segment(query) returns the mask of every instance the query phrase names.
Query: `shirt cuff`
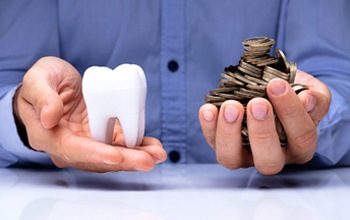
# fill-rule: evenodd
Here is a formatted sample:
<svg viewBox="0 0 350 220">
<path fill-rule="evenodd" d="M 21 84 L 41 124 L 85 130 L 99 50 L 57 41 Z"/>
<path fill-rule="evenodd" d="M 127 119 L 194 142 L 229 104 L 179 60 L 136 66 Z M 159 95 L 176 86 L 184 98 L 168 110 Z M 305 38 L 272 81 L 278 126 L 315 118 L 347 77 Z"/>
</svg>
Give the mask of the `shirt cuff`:
<svg viewBox="0 0 350 220">
<path fill-rule="evenodd" d="M 12 100 L 17 87 L 15 87 L 8 92 L 3 98 L 0 102 L 0 122 L 0 146 L 7 152 L 12 155 L 13 160 L 11 165 L 17 163 L 24 164 L 28 163 L 32 163 L 39 164 L 45 166 L 52 166 L 53 164 L 50 158 L 47 154 L 43 152 L 39 152 L 31 150 L 24 145 L 21 140 L 18 134 L 13 114 L 12 104 Z M 0 160 L 6 159 L 7 161 L 6 155 L 0 155 Z"/>
<path fill-rule="evenodd" d="M 318 127 L 318 147 L 316 152 L 317 156 L 315 161 L 311 164 L 318 166 L 349 166 L 350 162 L 350 150 L 348 136 L 349 138 L 348 132 L 350 128 L 350 106 L 344 97 L 336 90 L 331 87 L 330 88 L 332 95 L 332 100 L 329 111 L 325 117 L 321 121 Z"/>
</svg>

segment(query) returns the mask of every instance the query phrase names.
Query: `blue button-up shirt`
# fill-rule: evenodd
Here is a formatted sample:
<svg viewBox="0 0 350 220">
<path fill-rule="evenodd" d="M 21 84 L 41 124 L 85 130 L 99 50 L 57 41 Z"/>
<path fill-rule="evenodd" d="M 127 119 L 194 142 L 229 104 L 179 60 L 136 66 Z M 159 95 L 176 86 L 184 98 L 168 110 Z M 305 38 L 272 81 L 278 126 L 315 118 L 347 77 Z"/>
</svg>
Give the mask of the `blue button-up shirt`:
<svg viewBox="0 0 350 220">
<path fill-rule="evenodd" d="M 9 1 L 0 1 L 0 167 L 4 167 L 17 163 L 34 162 L 44 164 L 51 164 L 50 158 L 44 153 L 31 151 L 22 144 L 17 134 L 11 107 L 12 97 L 24 74 L 33 63 L 43 56 L 58 56 L 70 62 L 81 74 L 91 65 L 101 65 L 113 68 L 122 63 L 134 63 L 140 65 L 145 71 L 148 84 L 148 94 L 146 104 L 146 135 L 160 138 L 167 152 L 176 152 L 176 159 L 181 163 L 207 163 L 216 162 L 215 152 L 207 145 L 202 134 L 198 120 L 197 114 L 206 94 L 219 85 L 218 80 L 225 66 L 237 64 L 243 52 L 242 40 L 248 37 L 265 35 L 275 39 L 277 47 L 284 51 L 289 61 L 296 61 L 299 68 L 317 77 L 330 87 L 333 97 L 329 113 L 321 122 L 318 128 L 319 136 L 319 144 L 316 155 L 311 164 L 324 165 L 350 165 L 350 142 L 347 134 L 350 128 L 349 84 L 350 72 L 350 2 L 346 0 L 297 0 L 289 1 L 271 0 L 267 1 L 255 0 L 224 0 L 220 1 L 204 0 L 154 0 L 150 1 L 134 0 L 108 0 L 100 1 L 56 0 Z"/>
</svg>

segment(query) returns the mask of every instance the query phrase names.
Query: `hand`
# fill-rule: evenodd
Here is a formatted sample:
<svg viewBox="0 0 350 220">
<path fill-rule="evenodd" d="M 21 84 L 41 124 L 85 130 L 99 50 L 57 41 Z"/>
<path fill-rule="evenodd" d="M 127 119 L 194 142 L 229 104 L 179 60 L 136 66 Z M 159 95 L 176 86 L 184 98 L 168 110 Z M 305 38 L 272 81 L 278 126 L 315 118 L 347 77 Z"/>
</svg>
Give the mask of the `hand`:
<svg viewBox="0 0 350 220">
<path fill-rule="evenodd" d="M 255 98 L 249 101 L 246 111 L 250 145 L 251 145 L 251 152 L 242 148 L 241 128 L 244 112 L 244 108 L 239 102 L 232 100 L 227 101 L 221 106 L 220 111 L 212 104 L 204 104 L 199 111 L 199 119 L 203 133 L 208 143 L 216 152 L 218 162 L 225 167 L 233 169 L 244 167 L 255 166 L 260 173 L 267 175 L 271 175 L 280 172 L 286 164 L 303 164 L 311 160 L 317 148 L 317 135 L 316 128 L 319 122 L 327 113 L 330 105 L 331 95 L 327 86 L 312 76 L 304 72 L 298 70 L 296 79 L 296 83 L 306 84 L 310 90 L 301 91 L 297 96 L 289 84 L 285 81 L 280 79 L 275 79 L 269 82 L 267 88 L 267 92 L 270 102 L 262 98 Z M 275 119 L 273 110 L 275 111 L 283 126 L 287 135 L 288 141 L 287 145 L 283 148 L 281 147 L 275 124 Z"/>
<path fill-rule="evenodd" d="M 145 137 L 141 146 L 131 149 L 121 146 L 112 146 L 97 142 L 91 139 L 89 129 L 88 116 L 84 100 L 82 94 L 81 81 L 81 77 L 75 68 L 65 61 L 54 57 L 46 57 L 39 60 L 24 76 L 22 85 L 18 91 L 17 100 L 14 101 L 17 111 L 17 117 L 22 121 L 26 128 L 30 145 L 34 149 L 40 151 L 44 151 L 49 154 L 55 165 L 59 167 L 73 167 L 78 169 L 97 172 L 120 171 L 130 171 L 134 170 L 145 171 L 151 170 L 155 164 L 164 161 L 167 157 L 161 143 L 157 139 L 149 137 Z M 120 137 L 115 133 L 114 138 Z M 115 129 L 116 133 L 121 129 Z"/>
</svg>

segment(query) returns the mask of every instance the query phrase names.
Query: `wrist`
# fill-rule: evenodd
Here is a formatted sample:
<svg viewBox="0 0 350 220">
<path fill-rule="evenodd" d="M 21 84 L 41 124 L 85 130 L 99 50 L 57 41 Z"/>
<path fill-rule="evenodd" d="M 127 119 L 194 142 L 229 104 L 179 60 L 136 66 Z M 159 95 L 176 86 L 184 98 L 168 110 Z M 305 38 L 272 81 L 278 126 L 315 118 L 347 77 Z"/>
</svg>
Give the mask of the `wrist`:
<svg viewBox="0 0 350 220">
<path fill-rule="evenodd" d="M 17 132 L 23 144 L 30 149 L 35 150 L 30 146 L 27 133 L 26 128 L 23 122 L 20 117 L 18 106 L 18 99 L 22 85 L 20 85 L 17 89 L 13 97 L 12 103 L 13 115 L 15 122 L 17 130 Z"/>
</svg>

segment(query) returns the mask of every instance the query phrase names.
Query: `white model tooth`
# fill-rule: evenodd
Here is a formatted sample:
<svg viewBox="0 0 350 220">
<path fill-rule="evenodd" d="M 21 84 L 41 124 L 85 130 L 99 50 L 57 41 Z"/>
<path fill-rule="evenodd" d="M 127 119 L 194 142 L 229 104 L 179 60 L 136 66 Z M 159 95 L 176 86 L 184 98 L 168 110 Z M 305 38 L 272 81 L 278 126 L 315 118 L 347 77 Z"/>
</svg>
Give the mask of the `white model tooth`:
<svg viewBox="0 0 350 220">
<path fill-rule="evenodd" d="M 142 68 L 134 64 L 122 64 L 113 70 L 107 67 L 92 66 L 85 71 L 83 78 L 83 93 L 88 113 L 91 135 L 94 140 L 110 144 L 112 143 L 115 120 L 119 119 L 123 132 L 126 146 L 129 147 L 139 146 L 143 140 L 145 125 L 145 102 L 147 90 L 146 79 Z"/>
</svg>

